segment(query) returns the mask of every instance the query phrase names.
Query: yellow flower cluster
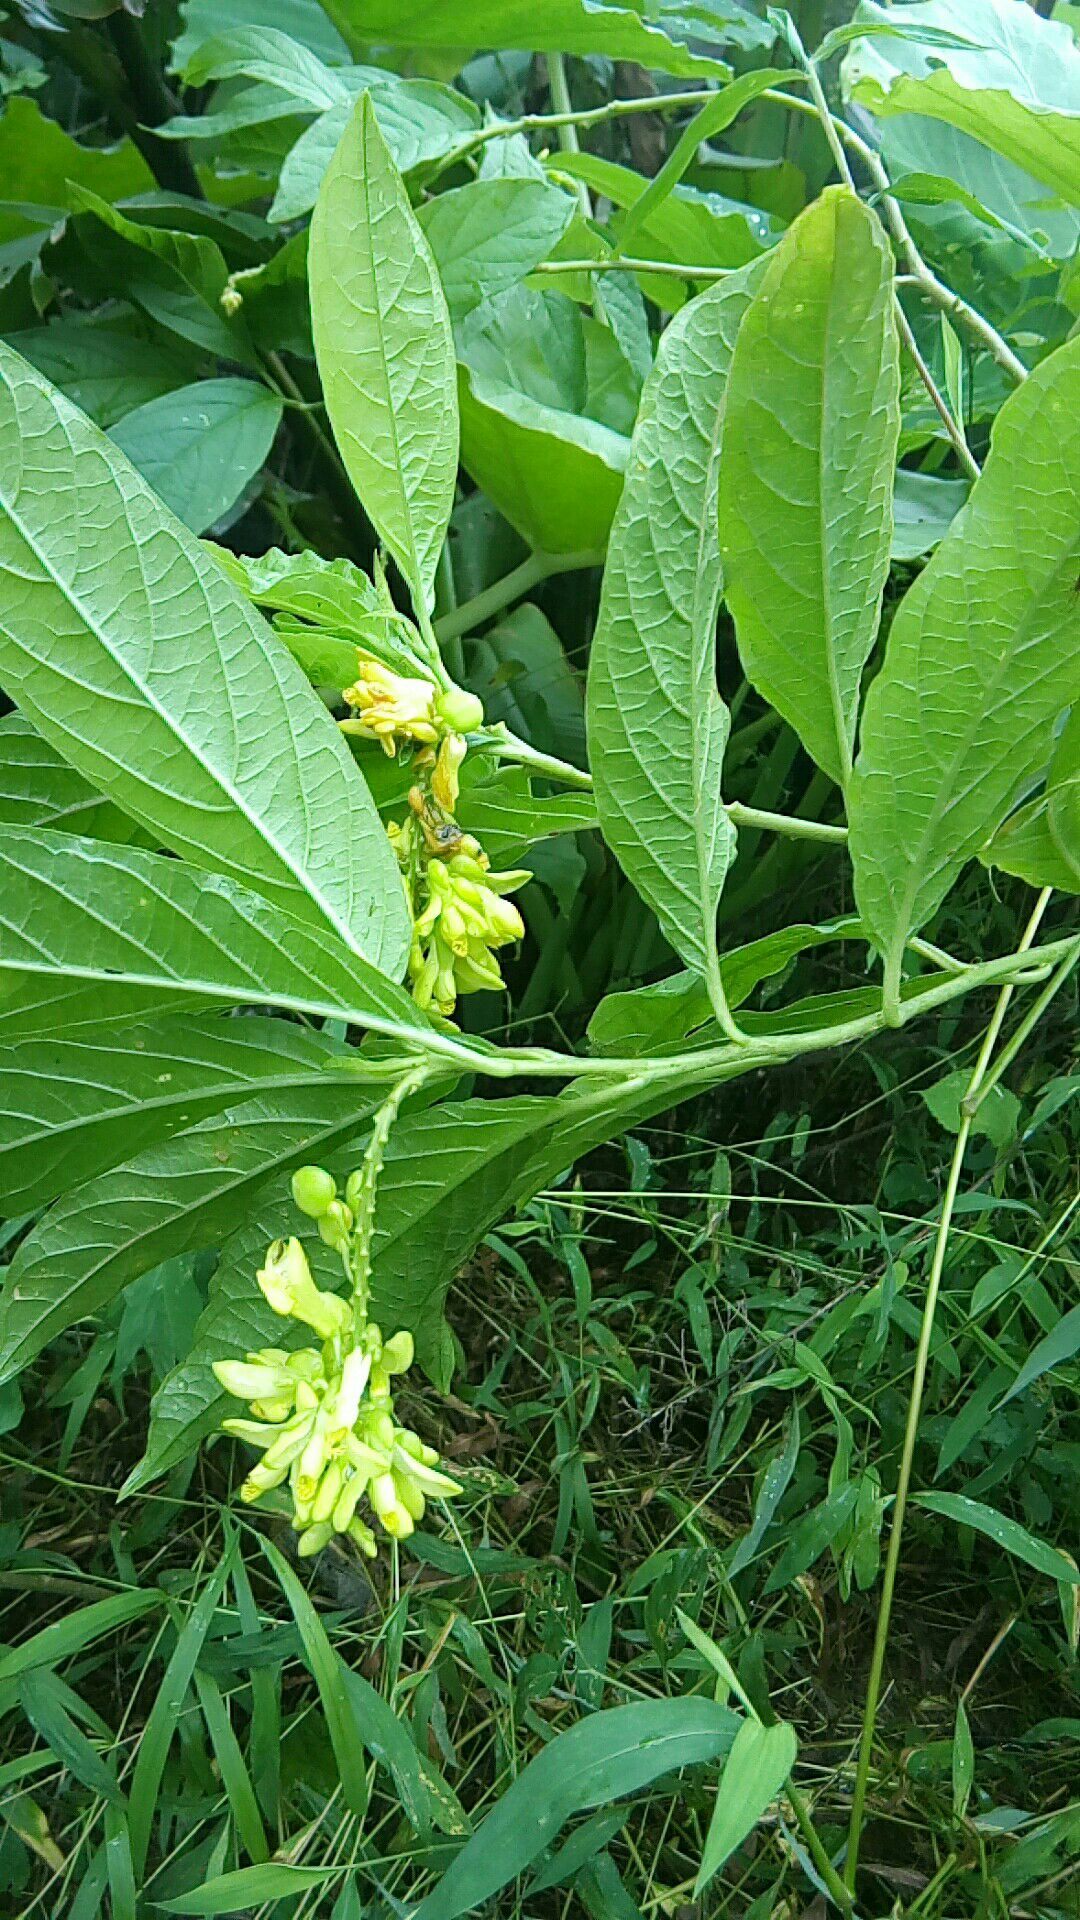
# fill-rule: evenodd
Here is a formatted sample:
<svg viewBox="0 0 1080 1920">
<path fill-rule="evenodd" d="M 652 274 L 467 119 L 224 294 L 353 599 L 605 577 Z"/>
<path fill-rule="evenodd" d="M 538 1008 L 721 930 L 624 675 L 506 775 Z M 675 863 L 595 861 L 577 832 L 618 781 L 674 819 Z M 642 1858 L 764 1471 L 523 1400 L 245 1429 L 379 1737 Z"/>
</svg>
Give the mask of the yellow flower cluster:
<svg viewBox="0 0 1080 1920">
<path fill-rule="evenodd" d="M 495 949 L 522 939 L 525 929 L 519 910 L 505 897 L 532 877 L 525 869 L 492 874 L 478 848 L 476 852 L 457 852 L 444 862 L 432 857 L 422 871 L 426 900 L 415 917 L 409 968 L 414 998 L 423 1009 L 433 1004 L 446 1017 L 453 1013 L 458 994 L 487 989 L 499 990 L 504 985 Z"/>
<path fill-rule="evenodd" d="M 428 679 L 399 675 L 372 656 L 358 652 L 358 679 L 343 691 L 344 700 L 357 716 L 351 728 L 359 737 L 377 740 L 389 757 L 393 757 L 401 745 L 407 742 L 433 746 L 439 739 L 441 730 L 436 714 L 436 689 Z"/>
<path fill-rule="evenodd" d="M 273 1242 L 256 1279 L 272 1311 L 309 1325 L 323 1344 L 290 1352 L 272 1347 L 248 1354 L 243 1361 L 215 1361 L 213 1369 L 220 1384 L 234 1397 L 249 1401 L 251 1417 L 224 1421 L 225 1429 L 261 1451 L 262 1457 L 243 1483 L 240 1497 L 252 1503 L 288 1480 L 301 1555 L 318 1554 L 336 1533 L 348 1535 L 369 1558 L 377 1552 L 376 1532 L 356 1512 L 365 1495 L 373 1515 L 387 1536 L 405 1539 L 423 1516 L 428 1497 L 460 1494 L 460 1485 L 438 1469 L 438 1453 L 395 1419 L 390 1381 L 410 1369 L 414 1344 L 408 1331 L 384 1340 L 381 1330 L 341 1297 L 318 1289 L 299 1239 Z M 351 1229 L 351 1210 L 334 1196 L 333 1180 L 320 1168 L 302 1169 L 293 1182 L 298 1199 L 314 1194 L 319 1182 L 319 1218 L 332 1245 Z"/>
</svg>

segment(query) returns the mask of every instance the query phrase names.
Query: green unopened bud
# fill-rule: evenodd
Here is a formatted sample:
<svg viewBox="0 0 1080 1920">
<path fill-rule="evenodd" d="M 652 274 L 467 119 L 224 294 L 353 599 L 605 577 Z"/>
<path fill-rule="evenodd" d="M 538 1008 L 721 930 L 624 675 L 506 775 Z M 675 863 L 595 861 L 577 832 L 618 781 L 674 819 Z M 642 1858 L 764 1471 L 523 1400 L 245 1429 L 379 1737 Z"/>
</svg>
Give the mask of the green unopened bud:
<svg viewBox="0 0 1080 1920">
<path fill-rule="evenodd" d="M 291 1409 L 294 1395 L 294 1383 L 281 1365 L 262 1362 L 257 1360 L 237 1361 L 214 1361 L 211 1368 L 220 1385 L 236 1398 L 267 1403 L 278 1403 L 285 1398 L 286 1410 Z"/>
<path fill-rule="evenodd" d="M 293 1174 L 291 1182 L 292 1195 L 297 1206 L 304 1214 L 319 1220 L 337 1196 L 337 1184 L 328 1171 L 317 1166 L 309 1165 L 300 1168 Z"/>
<path fill-rule="evenodd" d="M 329 1521 L 342 1488 L 344 1477 L 344 1470 L 339 1460 L 332 1459 L 324 1470 L 312 1503 L 312 1518 L 314 1522 Z"/>
<path fill-rule="evenodd" d="M 400 1502 L 415 1523 L 423 1519 L 426 1507 L 425 1497 L 420 1487 L 413 1477 L 396 1471 L 394 1476 Z"/>
<path fill-rule="evenodd" d="M 368 1477 L 363 1471 L 353 1471 L 345 1482 L 335 1503 L 332 1515 L 332 1522 L 336 1531 L 343 1532 L 349 1530 L 355 1514 L 356 1507 L 368 1484 Z"/>
<path fill-rule="evenodd" d="M 404 1374 L 412 1366 L 415 1354 L 415 1347 L 412 1333 L 404 1329 L 396 1333 L 383 1345 L 379 1360 L 381 1367 L 389 1374 Z"/>
<path fill-rule="evenodd" d="M 376 1537 L 371 1528 L 358 1518 L 354 1518 L 348 1526 L 348 1534 L 365 1557 L 372 1559 L 377 1557 L 378 1548 Z"/>
<path fill-rule="evenodd" d="M 349 1175 L 345 1190 L 346 1203 L 355 1217 L 361 1210 L 365 1199 L 368 1182 L 363 1168 L 358 1168 Z"/>
<path fill-rule="evenodd" d="M 393 1451 L 393 1462 L 395 1471 L 412 1479 L 427 1493 L 446 1498 L 460 1494 L 463 1490 L 460 1484 L 403 1446 L 399 1440 Z M 426 1453 L 431 1453 L 432 1449 L 422 1449 Z"/>
<path fill-rule="evenodd" d="M 318 1221 L 318 1230 L 323 1241 L 334 1250 L 341 1251 L 347 1244 L 353 1225 L 353 1216 L 350 1208 L 343 1201 L 334 1199 Z"/>
<path fill-rule="evenodd" d="M 458 733 L 463 734 L 476 731 L 484 724 L 484 709 L 481 700 L 474 694 L 455 685 L 440 694 L 435 703 L 436 716 L 445 726 Z"/>
<path fill-rule="evenodd" d="M 333 1530 L 331 1523 L 327 1520 L 306 1526 L 297 1543 L 297 1554 L 302 1557 L 312 1557 L 322 1551 L 332 1538 Z"/>
<path fill-rule="evenodd" d="M 263 1460 L 254 1466 L 243 1482 L 240 1491 L 240 1498 L 247 1504 L 255 1502 L 266 1492 L 282 1484 L 288 1473 L 288 1467 L 270 1468 Z"/>
</svg>

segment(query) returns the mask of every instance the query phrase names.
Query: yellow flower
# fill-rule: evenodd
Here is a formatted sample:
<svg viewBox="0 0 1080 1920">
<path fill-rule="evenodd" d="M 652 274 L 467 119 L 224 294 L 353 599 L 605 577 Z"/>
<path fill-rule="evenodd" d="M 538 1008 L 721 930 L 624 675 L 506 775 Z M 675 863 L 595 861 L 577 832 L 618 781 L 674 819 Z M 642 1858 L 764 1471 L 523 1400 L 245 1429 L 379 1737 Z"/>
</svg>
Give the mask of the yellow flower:
<svg viewBox="0 0 1080 1920">
<path fill-rule="evenodd" d="M 344 701 L 358 715 L 355 721 L 343 723 L 345 730 L 379 742 L 391 758 L 405 740 L 433 746 L 439 739 L 441 730 L 435 714 L 436 689 L 432 683 L 424 679 L 399 675 L 374 658 L 361 652 L 358 656 L 359 673 L 355 683 L 343 691 Z"/>
<path fill-rule="evenodd" d="M 272 1310 L 279 1315 L 293 1317 L 312 1327 L 322 1340 L 326 1340 L 341 1332 L 351 1318 L 351 1310 L 346 1302 L 337 1295 L 323 1292 L 317 1287 L 311 1274 L 306 1255 L 298 1239 L 276 1240 L 268 1248 L 264 1265 L 255 1275 L 259 1286 Z"/>
</svg>

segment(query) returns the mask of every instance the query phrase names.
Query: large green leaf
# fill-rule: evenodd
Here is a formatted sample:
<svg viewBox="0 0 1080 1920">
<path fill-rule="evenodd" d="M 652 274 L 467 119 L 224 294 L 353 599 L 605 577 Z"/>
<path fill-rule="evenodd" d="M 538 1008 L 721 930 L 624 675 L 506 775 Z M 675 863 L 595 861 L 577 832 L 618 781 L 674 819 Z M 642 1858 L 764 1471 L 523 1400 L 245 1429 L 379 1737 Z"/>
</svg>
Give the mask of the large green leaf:
<svg viewBox="0 0 1080 1920">
<path fill-rule="evenodd" d="M 195 533 L 202 532 L 231 509 L 267 459 L 282 417 L 283 400 L 259 382 L 231 377 L 197 382 L 151 400 L 127 413 L 110 436 L 168 507 Z"/>
<path fill-rule="evenodd" d="M 288 34 L 298 40 L 320 59 L 336 63 L 348 58 L 348 49 L 332 24 L 319 0 L 183 0 L 180 9 L 184 27 L 172 50 L 171 71 L 183 72 L 205 44 L 227 32 L 245 28 L 271 28 Z"/>
<path fill-rule="evenodd" d="M 1010 0 L 920 0 L 920 4 L 883 7 L 864 0 L 858 18 L 904 29 L 905 39 L 861 41 L 845 60 L 845 78 L 853 98 L 879 116 L 912 113 L 943 121 L 985 144 L 1041 181 L 1072 206 L 1080 206 L 1080 48 L 1067 24 L 1044 21 L 1033 8 Z M 974 44 L 942 54 L 917 44 L 920 26 L 955 31 Z"/>
<path fill-rule="evenodd" d="M 760 271 L 751 267 L 733 275 L 685 307 L 664 333 L 654 370 L 645 386 L 626 486 L 612 533 L 589 669 L 587 716 L 597 807 L 605 837 L 634 885 L 654 911 L 676 952 L 702 975 L 714 968 L 716 907 L 736 840 L 721 799 L 721 768 L 729 718 L 716 690 L 714 639 L 721 584 L 716 496 L 728 371 L 738 331 Z"/>
<path fill-rule="evenodd" d="M 719 493 L 720 537 L 727 599 L 734 616 L 740 654 L 748 677 L 792 726 L 818 764 L 843 785 L 851 771 L 861 674 L 876 633 L 892 538 L 891 492 L 900 425 L 898 344 L 893 314 L 893 258 L 877 217 L 845 187 L 828 189 L 798 219 L 771 255 L 737 341 L 730 374 Z"/>
<path fill-rule="evenodd" d="M 0 634 L 0 680 L 43 734 L 97 788 L 176 851 L 252 885 L 294 912 L 335 929 L 351 950 L 396 973 L 407 951 L 408 925 L 395 862 L 372 802 L 333 721 L 284 647 L 118 450 L 31 367 L 0 345 L 0 573 L 4 580 L 5 615 Z M 55 508 L 60 495 L 70 503 L 62 516 Z"/>
<path fill-rule="evenodd" d="M 451 88 L 431 80 L 401 80 L 381 72 L 378 82 L 372 81 L 368 91 L 380 129 L 396 167 L 402 175 L 453 152 L 475 133 L 481 121 L 475 104 Z M 277 190 L 268 218 L 278 223 L 296 219 L 314 207 L 332 157 L 346 129 L 353 110 L 352 102 L 327 109 L 295 142 L 282 164 Z M 352 77 L 362 70 L 351 69 Z"/>
<path fill-rule="evenodd" d="M 1056 748 L 1048 776 L 1046 795 L 1049 830 L 1057 852 L 1072 874 L 1074 891 L 1080 884 L 1080 683 L 1074 687 L 1076 702 Z"/>
<path fill-rule="evenodd" d="M 905 941 L 932 914 L 967 861 L 986 845 L 1050 759 L 1055 720 L 1080 689 L 1077 660 L 1080 614 L 1076 585 L 1080 548 L 1080 339 L 1051 354 L 1007 401 L 995 421 L 989 458 L 971 496 L 894 617 L 883 668 L 868 695 L 849 803 L 856 897 L 862 917 L 886 958 L 888 980 L 895 991 Z"/>
<path fill-rule="evenodd" d="M 462 463 L 507 519 L 535 549 L 550 553 L 603 551 L 622 490 L 629 443 L 622 435 L 593 419 L 549 406 L 462 366 L 460 377 Z"/>
<path fill-rule="evenodd" d="M 987 846 L 979 851 L 984 863 L 1024 879 L 1036 887 L 1050 886 L 1067 893 L 1080 893 L 1080 705 L 1075 705 L 1056 747 L 1044 791 L 1008 818 Z"/>
<path fill-rule="evenodd" d="M 330 421 L 347 469 L 365 509 L 399 565 L 419 609 L 432 604 L 434 578 L 451 511 L 457 470 L 458 434 L 453 341 L 446 302 L 431 255 L 381 133 L 370 96 L 364 94 L 347 126 L 322 185 L 312 222 L 309 263 L 314 341 Z"/>
<path fill-rule="evenodd" d="M 556 1736 L 518 1775 L 446 1870 L 434 1890 L 414 1910 L 415 1920 L 452 1920 L 489 1900 L 529 1865 L 574 1814 L 642 1790 L 664 1774 L 692 1764 L 715 1760 L 728 1752 L 739 1723 L 730 1709 L 702 1697 L 641 1701 L 596 1712 Z"/>
<path fill-rule="evenodd" d="M 78 832 L 80 822 L 103 804 L 95 790 L 17 710 L 0 718 L 0 827 L 73 824 Z"/>
<path fill-rule="evenodd" d="M 212 1001 L 286 1007 L 323 1017 L 351 1019 L 390 1032 L 424 1029 L 423 1017 L 405 991 L 341 945 L 331 932 L 295 919 L 221 876 L 208 876 L 180 862 L 138 850 L 40 829 L 0 830 L 0 971 L 58 981 L 62 991 L 71 980 L 149 989 Z"/>
<path fill-rule="evenodd" d="M 51 320 L 47 325 L 7 334 L 7 344 L 33 365 L 101 428 L 107 429 L 128 412 L 188 382 L 191 368 L 181 349 L 139 337 L 128 327 L 92 323 L 85 319 L 67 316 Z"/>
<path fill-rule="evenodd" d="M 456 322 L 483 300 L 496 296 L 525 278 L 562 238 L 578 204 L 570 194 L 539 179 L 480 179 L 432 198 L 420 211 L 418 217 L 440 275 L 452 321 Z"/>
<path fill-rule="evenodd" d="M 433 48 L 467 47 L 603 55 L 678 75 L 726 75 L 728 69 L 719 61 L 695 54 L 646 20 L 635 7 L 601 4 L 593 0 L 499 0 L 429 0 L 429 4 L 402 6 L 399 0 L 331 0 L 327 10 L 340 30 L 361 42 Z M 649 7 L 650 16 L 662 16 L 663 8 Z M 742 8 L 720 10 L 742 13 Z"/>
<path fill-rule="evenodd" d="M 291 1089 L 253 1097 L 172 1140 L 156 1143 L 127 1164 L 64 1196 L 21 1244 L 6 1274 L 0 1305 L 0 1381 L 14 1377 L 55 1336 L 80 1319 L 100 1311 L 132 1280 L 171 1255 L 218 1243 L 229 1233 L 259 1187 L 275 1174 L 310 1160 L 364 1123 L 372 1104 L 367 1090 L 337 1087 Z"/>
<path fill-rule="evenodd" d="M 153 189 L 155 180 L 144 158 L 129 138 L 112 147 L 88 147 L 77 142 L 56 121 L 47 117 L 32 98 L 16 93 L 6 100 L 0 123 L 0 246 L 27 240 L 25 257 L 31 258 L 61 214 L 72 206 L 72 185 L 83 185 L 111 200 Z"/>
<path fill-rule="evenodd" d="M 357 1083 L 346 1049 L 296 1024 L 262 1017 L 216 1020 L 204 1016 L 129 1025 L 120 1037 L 100 1030 L 89 1035 L 59 1032 L 0 1045 L 0 1212 L 10 1216 L 35 1211 L 66 1189 L 83 1182 L 162 1137 L 171 1136 L 256 1091 L 268 1095 L 296 1086 Z"/>
<path fill-rule="evenodd" d="M 145 310 L 158 324 L 205 351 L 241 363 L 257 373 L 258 363 L 241 313 L 229 316 L 220 303 L 228 282 L 228 267 L 217 241 L 202 234 L 144 224 L 129 217 L 86 188 L 71 187 L 71 198 L 76 211 L 93 218 L 94 224 L 86 235 L 86 263 L 103 290 L 121 283 L 127 298 Z"/>
</svg>

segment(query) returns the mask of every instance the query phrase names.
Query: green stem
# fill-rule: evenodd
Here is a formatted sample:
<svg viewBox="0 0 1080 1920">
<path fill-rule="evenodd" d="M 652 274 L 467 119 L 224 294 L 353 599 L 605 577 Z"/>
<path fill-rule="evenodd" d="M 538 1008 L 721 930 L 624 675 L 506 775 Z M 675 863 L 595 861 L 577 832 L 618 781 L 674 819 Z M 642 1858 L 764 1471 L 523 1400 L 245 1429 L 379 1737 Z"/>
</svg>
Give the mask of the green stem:
<svg viewBox="0 0 1080 1920">
<path fill-rule="evenodd" d="M 322 471 L 327 490 L 344 524 L 359 542 L 360 550 L 365 555 L 373 549 L 371 531 L 336 448 L 304 396 L 295 379 L 276 351 L 267 351 L 262 359 L 269 383 L 281 394 L 299 405 L 295 409 L 297 420 Z"/>
<path fill-rule="evenodd" d="M 544 754 L 519 738 L 502 722 L 488 728 L 483 743 L 501 760 L 506 760 L 528 767 L 533 771 L 581 791 L 593 791 L 592 774 L 554 756 Z"/>
<path fill-rule="evenodd" d="M 784 1791 L 806 1843 L 808 1850 L 822 1880 L 842 1912 L 851 1915 L 854 1904 L 853 1895 L 837 1871 L 818 1833 L 806 1801 L 800 1790 L 790 1780 Z"/>
<path fill-rule="evenodd" d="M 361 1320 L 366 1317 L 369 1297 L 377 1183 L 382 1167 L 391 1131 L 404 1101 L 424 1084 L 429 1075 L 429 1068 L 424 1064 L 414 1067 L 399 1080 L 375 1113 L 372 1129 L 352 1196 L 354 1223 L 348 1254 L 349 1273 Z"/>
<path fill-rule="evenodd" d="M 1034 1001 L 1002 1050 L 993 1069 L 986 1075 L 975 1095 L 969 1093 L 962 1103 L 962 1110 L 973 1119 L 986 1099 L 1008 1069 L 1055 996 L 1071 975 L 1080 957 L 1080 938 L 1078 938 L 1055 972 Z"/>
<path fill-rule="evenodd" d="M 683 263 L 620 255 L 612 258 L 561 260 L 549 260 L 540 263 L 533 269 L 534 273 L 547 275 L 625 272 L 675 278 L 687 281 L 714 283 L 732 276 L 733 268 Z"/>
<path fill-rule="evenodd" d="M 573 155 L 580 153 L 580 144 L 569 89 L 565 60 L 563 53 L 551 52 L 546 57 L 550 93 L 558 120 L 557 133 L 559 147 L 563 152 Z M 578 181 L 577 186 L 583 215 L 587 220 L 592 218 L 592 206 L 587 185 L 584 181 Z"/>
<path fill-rule="evenodd" d="M 968 1104 L 981 1088 L 1014 988 L 1008 983 L 1001 989 L 982 1044 L 961 1110 L 961 1119 L 949 1171 L 934 1247 L 916 1353 L 914 1370 L 872 1654 L 852 1802 L 844 1881 L 854 1892 L 890 1622 L 937 1305 L 961 1174 L 973 1118 Z M 1051 896 L 1051 889 L 1042 890 L 1017 951 L 1021 955 L 1028 953 Z M 1078 943 L 1065 942 L 1067 953 Z"/>
<path fill-rule="evenodd" d="M 533 552 L 513 570 L 473 597 L 435 621 L 434 630 L 439 642 L 446 642 L 473 631 L 509 605 L 522 598 L 543 581 L 567 572 L 585 570 L 603 564 L 605 556 L 603 550 L 590 550 L 556 555 Z"/>
<path fill-rule="evenodd" d="M 774 812 L 732 801 L 724 808 L 734 825 L 765 830 L 789 837 L 841 844 L 848 842 L 848 828 L 843 825 L 834 825 Z"/>
</svg>

